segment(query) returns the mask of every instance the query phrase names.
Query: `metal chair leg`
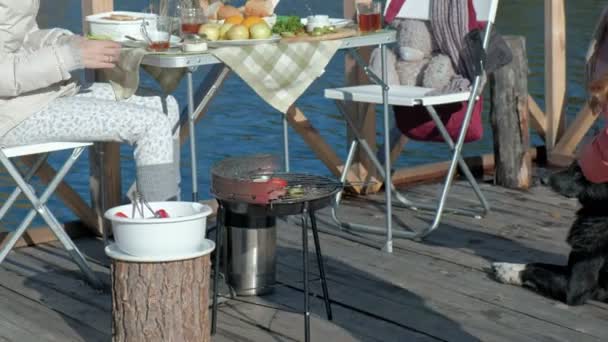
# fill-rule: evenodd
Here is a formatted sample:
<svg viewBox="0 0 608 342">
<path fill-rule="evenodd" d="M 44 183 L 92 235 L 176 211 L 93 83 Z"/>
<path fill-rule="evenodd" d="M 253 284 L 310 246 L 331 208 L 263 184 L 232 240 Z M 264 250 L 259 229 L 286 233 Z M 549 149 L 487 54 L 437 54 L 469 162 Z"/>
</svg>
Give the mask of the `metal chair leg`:
<svg viewBox="0 0 608 342">
<path fill-rule="evenodd" d="M 332 218 L 340 228 L 348 230 L 380 235 L 386 235 L 389 242 L 391 238 L 390 234 L 395 237 L 411 239 L 422 238 L 438 227 L 443 212 L 449 212 L 455 214 L 460 214 L 480 218 L 486 214 L 490 209 L 488 204 L 460 154 L 462 147 L 462 143 L 455 145 L 451 138 L 446 142 L 454 152 L 453 159 L 460 165 L 464 172 L 467 179 L 471 184 L 479 200 L 482 207 L 482 211 L 477 211 L 445 207 L 446 193 L 445 190 L 440 197 L 438 203 L 432 205 L 420 203 L 415 203 L 409 200 L 397 190 L 387 174 L 385 169 L 371 148 L 361 136 L 356 126 L 348 114 L 344 105 L 342 102 L 336 101 L 337 107 L 354 134 L 355 139 L 351 145 L 341 179 L 342 183 L 346 181 L 346 173 L 352 163 L 354 154 L 358 148 L 361 148 L 368 156 L 378 171 L 381 177 L 387 181 L 387 186 L 393 194 L 396 200 L 395 205 L 402 206 L 414 210 L 428 210 L 435 211 L 433 223 L 420 231 L 415 231 L 400 229 L 389 232 L 386 227 L 375 226 L 343 221 L 338 216 L 337 209 L 340 204 L 342 193 L 337 193 L 335 204 L 332 210 Z M 429 110 L 431 116 L 436 122 L 438 127 L 443 128 L 442 133 L 448 134 L 443 126 L 442 122 L 433 116 L 433 112 Z M 449 188 L 451 181 L 444 184 Z M 468 113 L 467 119 L 470 120 L 471 113 Z M 472 103 L 469 109 L 469 112 L 472 108 Z"/>
<path fill-rule="evenodd" d="M 63 164 L 42 194 L 38 198 L 32 187 L 26 182 L 12 162 L 2 153 L 0 153 L 0 160 L 19 188 L 29 201 L 33 207 L 28 213 L 17 230 L 13 232 L 10 239 L 0 251 L 0 263 L 3 261 L 19 239 L 29 226 L 36 215 L 40 214 L 58 239 L 69 253 L 72 258 L 81 270 L 87 280 L 95 289 L 103 289 L 103 284 L 89 266 L 85 258 L 64 230 L 62 226 L 49 210 L 46 203 L 55 190 L 84 150 L 84 147 L 75 148 L 68 160 Z M 14 194 L 19 193 L 16 190 Z"/>
<path fill-rule="evenodd" d="M 305 207 L 301 216 L 302 224 L 302 251 L 303 265 L 304 299 L 304 307 L 305 329 L 305 341 L 308 342 L 310 341 L 310 320 L 309 297 L 309 288 L 308 265 L 308 250 L 307 217 L 308 211 Z"/>
<path fill-rule="evenodd" d="M 212 314 L 211 335 L 215 335 L 217 327 L 217 320 L 218 298 L 218 284 L 220 268 L 219 262 L 220 262 L 221 245 L 221 241 L 223 230 L 222 230 L 225 220 L 225 210 L 222 204 L 220 204 L 218 210 L 218 220 L 216 228 L 216 234 L 215 243 L 216 245 L 214 262 L 213 269 L 214 269 L 213 284 L 213 295 Z"/>
<path fill-rule="evenodd" d="M 321 281 L 323 293 L 323 297 L 325 305 L 327 316 L 330 321 L 333 319 L 330 300 L 327 283 L 325 271 L 324 262 L 320 246 L 320 242 L 318 234 L 315 212 L 311 210 L 310 214 L 311 224 L 314 240 L 316 254 L 317 260 Z"/>
</svg>

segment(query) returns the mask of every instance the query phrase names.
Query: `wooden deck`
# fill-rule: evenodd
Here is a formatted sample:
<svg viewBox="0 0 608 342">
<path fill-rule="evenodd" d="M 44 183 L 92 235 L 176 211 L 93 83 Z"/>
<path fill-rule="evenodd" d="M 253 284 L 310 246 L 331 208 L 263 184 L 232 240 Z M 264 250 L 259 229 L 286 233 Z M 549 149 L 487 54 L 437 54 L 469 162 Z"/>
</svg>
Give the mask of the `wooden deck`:
<svg viewBox="0 0 608 342">
<path fill-rule="evenodd" d="M 497 260 L 522 262 L 531 261 L 564 262 L 568 249 L 563 241 L 577 205 L 575 201 L 558 197 L 541 185 L 527 193 L 484 185 L 483 189 L 494 210 L 483 220 L 457 216 L 446 216 L 441 227 L 423 242 L 396 240 L 394 253 L 390 255 L 378 250 L 381 238 L 368 238 L 347 234 L 341 237 L 321 233 L 321 243 L 328 267 L 329 288 L 334 310 L 334 321 L 326 322 L 322 300 L 313 299 L 312 341 L 608 341 L 608 304 L 592 302 L 582 307 L 569 307 L 523 289 L 496 283 L 486 274 L 490 262 Z M 0 268 L 0 341 L 108 341 L 111 335 L 111 306 L 109 294 L 95 292 L 81 282 L 75 267 L 56 243 L 14 251 Z M 303 337 L 303 321 L 300 314 L 276 310 L 274 306 L 298 311 L 302 302 L 300 231 L 292 221 L 279 226 L 278 277 L 281 284 L 272 295 L 261 298 L 240 298 L 221 305 L 219 332 L 214 341 L 301 341 Z M 341 210 L 345 215 L 356 220 L 382 223 L 382 217 L 373 203 L 350 199 Z M 76 242 L 93 261 L 95 269 L 109 282 L 109 260 L 103 255 L 101 241 L 92 239 L 81 239 Z M 452 204 L 470 205 L 475 197 L 460 183 L 454 187 Z M 395 209 L 400 221 L 417 226 L 429 221 L 427 216 L 413 216 L 410 211 Z M 424 185 L 410 189 L 408 193 L 415 197 L 436 193 L 439 185 Z M 327 211 L 319 214 L 320 223 L 326 228 L 330 221 Z M 314 284 L 316 293 L 321 293 L 319 285 Z"/>
</svg>

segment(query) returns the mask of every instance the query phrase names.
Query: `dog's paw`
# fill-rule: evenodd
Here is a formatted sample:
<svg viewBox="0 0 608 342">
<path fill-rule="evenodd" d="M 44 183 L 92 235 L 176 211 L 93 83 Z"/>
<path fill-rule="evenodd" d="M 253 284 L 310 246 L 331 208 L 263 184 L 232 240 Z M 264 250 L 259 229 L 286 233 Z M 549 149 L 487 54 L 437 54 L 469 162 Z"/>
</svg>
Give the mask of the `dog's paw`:
<svg viewBox="0 0 608 342">
<path fill-rule="evenodd" d="M 492 270 L 494 275 L 497 280 L 503 283 L 521 286 L 522 285 L 521 272 L 526 268 L 526 264 L 520 264 L 501 262 L 496 262 L 492 264 Z"/>
</svg>

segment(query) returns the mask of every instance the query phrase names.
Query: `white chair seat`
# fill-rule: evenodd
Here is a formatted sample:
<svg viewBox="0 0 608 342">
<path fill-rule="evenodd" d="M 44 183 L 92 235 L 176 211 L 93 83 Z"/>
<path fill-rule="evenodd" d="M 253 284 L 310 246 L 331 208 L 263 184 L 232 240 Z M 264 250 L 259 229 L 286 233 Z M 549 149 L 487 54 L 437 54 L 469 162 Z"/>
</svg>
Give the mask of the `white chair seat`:
<svg viewBox="0 0 608 342">
<path fill-rule="evenodd" d="M 7 157 L 10 158 L 21 156 L 37 154 L 52 152 L 57 151 L 74 149 L 80 147 L 88 147 L 94 144 L 87 142 L 51 142 L 53 143 L 34 144 L 30 145 L 18 146 L 14 147 L 2 148 L 2 150 Z"/>
<path fill-rule="evenodd" d="M 390 86 L 388 94 L 388 104 L 392 105 L 409 106 L 416 106 L 420 105 L 429 106 L 467 101 L 470 95 L 470 91 L 438 95 L 424 96 L 434 89 L 430 88 L 395 85 L 397 86 Z M 327 89 L 325 91 L 325 97 L 334 100 L 359 102 L 379 104 L 383 104 L 382 93 L 382 88 L 378 85 L 361 85 L 357 86 Z"/>
</svg>

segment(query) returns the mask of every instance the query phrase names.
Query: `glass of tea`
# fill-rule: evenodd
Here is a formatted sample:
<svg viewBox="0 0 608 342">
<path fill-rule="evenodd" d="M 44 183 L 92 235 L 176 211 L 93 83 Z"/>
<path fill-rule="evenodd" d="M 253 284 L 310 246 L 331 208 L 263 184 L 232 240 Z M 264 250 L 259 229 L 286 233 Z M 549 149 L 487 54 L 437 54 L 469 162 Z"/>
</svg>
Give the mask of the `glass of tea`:
<svg viewBox="0 0 608 342">
<path fill-rule="evenodd" d="M 191 34 L 197 34 L 201 25 L 205 24 L 207 22 L 207 18 L 204 9 L 199 7 L 180 7 L 179 11 L 181 24 L 181 29 L 182 35 Z"/>
<path fill-rule="evenodd" d="M 358 24 L 360 32 L 365 33 L 374 32 L 380 30 L 382 27 L 382 21 L 381 14 L 382 6 L 380 1 L 367 1 L 363 0 L 356 3 L 357 17 Z"/>
<path fill-rule="evenodd" d="M 142 22 L 141 31 L 142 35 L 148 44 L 148 49 L 152 51 L 165 51 L 169 49 L 172 32 L 174 31 L 176 23 L 176 18 L 168 16 L 157 16 L 152 18 L 145 18 Z"/>
</svg>

